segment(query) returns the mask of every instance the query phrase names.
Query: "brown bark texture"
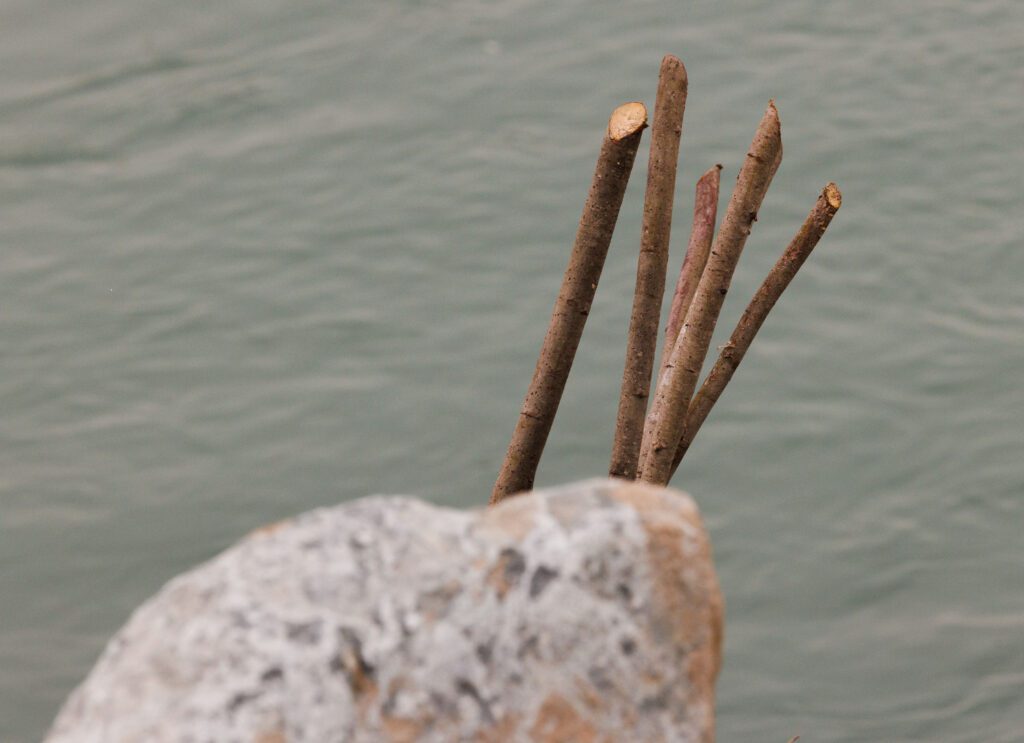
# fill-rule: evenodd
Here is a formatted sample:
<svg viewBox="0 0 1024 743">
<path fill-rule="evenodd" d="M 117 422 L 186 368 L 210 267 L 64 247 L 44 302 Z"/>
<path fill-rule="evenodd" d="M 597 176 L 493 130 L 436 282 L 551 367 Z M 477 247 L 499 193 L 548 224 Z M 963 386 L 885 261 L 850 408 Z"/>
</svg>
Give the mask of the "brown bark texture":
<svg viewBox="0 0 1024 743">
<path fill-rule="evenodd" d="M 694 216 L 688 248 L 680 271 L 666 328 L 666 335 L 657 377 L 656 389 L 660 385 L 673 349 L 707 262 L 711 247 L 717 214 L 721 165 L 716 165 L 702 176 L 697 183 L 695 198 Z M 641 446 L 639 462 L 646 461 L 648 441 L 644 440 Z"/>
<path fill-rule="evenodd" d="M 841 205 L 841 193 L 834 183 L 829 183 L 822 192 L 802 226 L 773 267 L 751 300 L 727 343 L 722 349 L 714 366 L 690 405 L 685 418 L 682 437 L 673 462 L 672 473 L 674 473 L 707 416 L 731 379 L 769 313 L 825 232 Z"/>
<path fill-rule="evenodd" d="M 636 282 L 609 472 L 612 477 L 635 479 L 657 343 L 657 333 L 666 278 L 677 166 L 687 92 L 687 75 L 683 63 L 673 55 L 666 55 L 662 60 L 651 134 L 651 141 Z"/>
<path fill-rule="evenodd" d="M 709 169 L 696 183 L 693 220 L 687 249 L 677 282 L 665 331 L 665 339 L 659 371 L 659 379 L 670 356 L 707 262 L 714 234 L 720 185 L 720 172 L 723 167 L 719 164 Z"/>
<path fill-rule="evenodd" d="M 552 425 L 598 284 L 642 133 L 647 124 L 647 113 L 642 103 L 634 102 L 621 105 L 612 113 L 598 159 L 591 187 L 582 213 L 573 248 L 533 376 L 491 498 L 492 505 L 509 496 L 531 489 L 542 452 Z"/>
<path fill-rule="evenodd" d="M 770 101 L 738 176 L 723 222 L 713 243 L 709 258 L 684 324 L 661 379 L 645 426 L 644 441 L 645 458 L 641 465 L 640 480 L 661 485 L 667 484 L 675 454 L 681 439 L 683 423 L 735 268 L 769 185 L 780 161 L 781 141 L 780 121 L 774 103 Z"/>
</svg>

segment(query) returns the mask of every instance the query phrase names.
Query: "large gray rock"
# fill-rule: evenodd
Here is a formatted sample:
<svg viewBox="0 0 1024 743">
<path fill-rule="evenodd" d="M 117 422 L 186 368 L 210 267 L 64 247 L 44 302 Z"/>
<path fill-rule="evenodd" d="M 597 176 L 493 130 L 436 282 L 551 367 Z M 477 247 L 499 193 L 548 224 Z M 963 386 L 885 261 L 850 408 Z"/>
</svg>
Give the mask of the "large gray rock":
<svg viewBox="0 0 1024 743">
<path fill-rule="evenodd" d="M 312 512 L 256 532 L 211 561 L 175 579 L 138 610 L 112 640 L 88 677 L 67 701 L 47 739 L 50 743 L 193 742 L 497 742 L 712 741 L 714 736 L 714 685 L 720 662 L 722 603 L 706 533 L 693 500 L 681 493 L 616 481 L 596 480 L 513 498 L 492 509 L 464 513 L 401 497 L 376 497 Z"/>
</svg>

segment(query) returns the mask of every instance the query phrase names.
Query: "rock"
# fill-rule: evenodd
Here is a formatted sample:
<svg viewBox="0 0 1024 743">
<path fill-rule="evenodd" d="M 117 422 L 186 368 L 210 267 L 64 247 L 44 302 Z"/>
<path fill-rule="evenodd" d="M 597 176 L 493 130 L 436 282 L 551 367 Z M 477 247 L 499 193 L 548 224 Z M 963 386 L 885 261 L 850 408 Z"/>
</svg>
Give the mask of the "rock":
<svg viewBox="0 0 1024 743">
<path fill-rule="evenodd" d="M 312 742 L 501 742 L 712 741 L 714 736 L 714 685 L 720 662 L 722 602 L 705 531 L 693 500 L 682 493 L 613 480 L 595 480 L 512 498 L 491 509 L 464 513 L 401 497 L 374 497 L 312 512 L 257 531 L 211 561 L 175 579 L 137 610 L 111 641 L 87 678 L 66 702 L 47 739 L 51 743 L 205 741 L 257 743 Z"/>
</svg>

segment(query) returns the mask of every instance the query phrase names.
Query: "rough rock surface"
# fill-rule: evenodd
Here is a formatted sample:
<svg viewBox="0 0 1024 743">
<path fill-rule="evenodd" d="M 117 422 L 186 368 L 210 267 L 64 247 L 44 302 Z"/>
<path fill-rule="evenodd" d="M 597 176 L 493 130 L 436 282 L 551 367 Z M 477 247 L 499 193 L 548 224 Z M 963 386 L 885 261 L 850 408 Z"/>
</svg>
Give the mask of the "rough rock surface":
<svg viewBox="0 0 1024 743">
<path fill-rule="evenodd" d="M 47 739 L 50 743 L 200 742 L 508 742 L 712 741 L 714 736 L 714 685 L 720 662 L 722 603 L 705 531 L 693 500 L 678 492 L 613 480 L 596 480 L 512 498 L 492 509 L 464 513 L 401 497 L 372 497 L 341 506 L 317 510 L 258 531 L 209 562 L 177 578 L 137 610 L 109 644 L 89 676 L 67 701 Z"/>
</svg>

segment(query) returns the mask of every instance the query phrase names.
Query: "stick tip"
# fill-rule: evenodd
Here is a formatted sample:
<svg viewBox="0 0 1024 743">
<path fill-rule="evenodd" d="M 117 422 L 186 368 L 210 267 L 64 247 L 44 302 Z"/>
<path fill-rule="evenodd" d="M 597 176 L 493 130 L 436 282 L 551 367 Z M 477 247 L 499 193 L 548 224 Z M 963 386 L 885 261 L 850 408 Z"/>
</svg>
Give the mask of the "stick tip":
<svg viewBox="0 0 1024 743">
<path fill-rule="evenodd" d="M 842 196 L 839 189 L 834 182 L 830 182 L 826 186 L 823 193 L 831 208 L 837 211 L 840 207 L 842 202 Z"/>
<path fill-rule="evenodd" d="M 647 125 L 647 110 L 643 103 L 634 101 L 623 104 L 616 108 L 611 115 L 608 125 L 608 135 L 611 140 L 618 141 L 643 130 Z"/>
<path fill-rule="evenodd" d="M 666 54 L 661 61 L 660 74 L 660 78 L 675 78 L 680 87 L 685 90 L 688 84 L 688 78 L 685 66 L 679 58 L 672 54 Z"/>
<path fill-rule="evenodd" d="M 720 174 L 723 166 L 720 164 L 715 164 L 702 175 L 698 181 L 698 187 L 707 188 L 713 187 L 717 188 L 720 181 Z"/>
</svg>

